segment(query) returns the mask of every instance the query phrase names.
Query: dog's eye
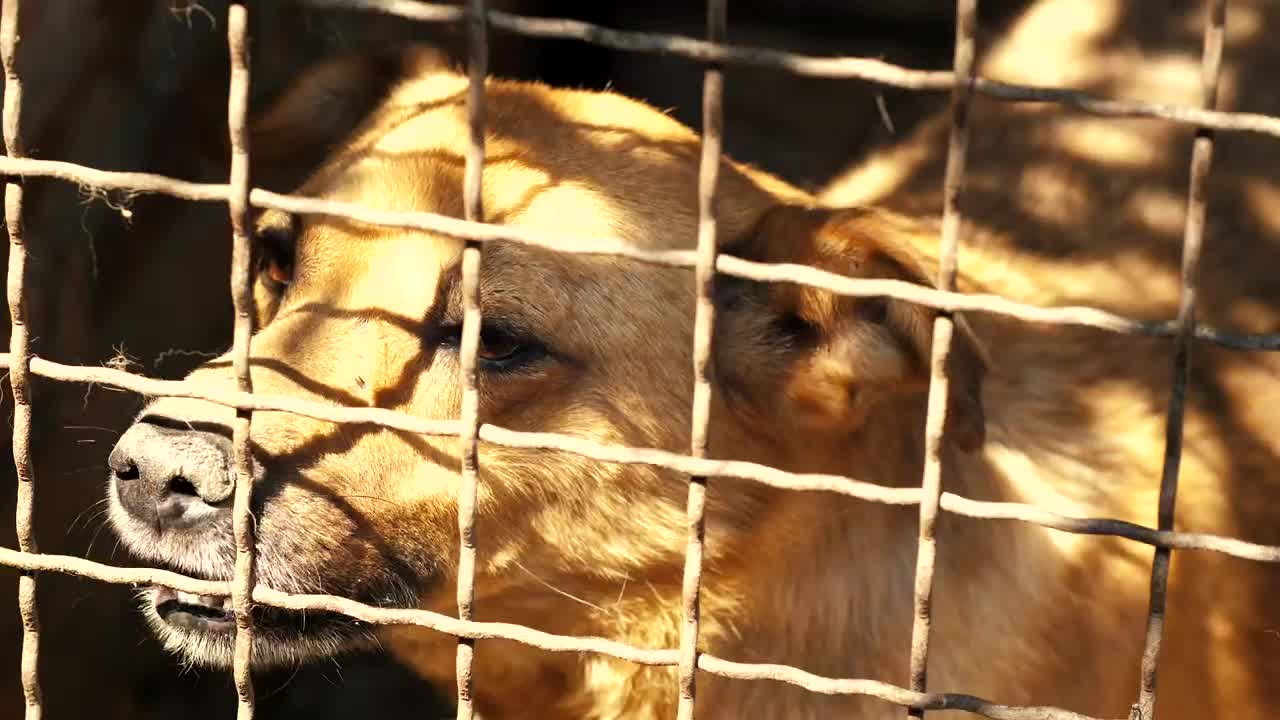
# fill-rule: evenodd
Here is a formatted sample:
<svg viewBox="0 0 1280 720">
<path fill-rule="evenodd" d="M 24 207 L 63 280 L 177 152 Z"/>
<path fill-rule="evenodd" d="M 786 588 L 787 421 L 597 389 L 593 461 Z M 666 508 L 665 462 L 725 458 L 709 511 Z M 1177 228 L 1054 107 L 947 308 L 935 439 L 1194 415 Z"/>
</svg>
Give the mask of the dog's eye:
<svg viewBox="0 0 1280 720">
<path fill-rule="evenodd" d="M 482 368 L 491 371 L 510 371 L 525 367 L 545 357 L 547 353 L 544 347 L 538 343 L 521 337 L 505 330 L 491 327 L 482 327 L 477 357 Z"/>
<path fill-rule="evenodd" d="M 525 368 L 547 357 L 549 353 L 542 344 L 509 330 L 485 324 L 481 330 L 477 354 L 478 368 L 491 372 L 511 372 Z M 459 325 L 441 329 L 441 344 L 455 350 L 460 346 L 461 330 Z"/>
<path fill-rule="evenodd" d="M 258 273 L 272 289 L 282 289 L 288 286 L 293 278 L 293 259 L 289 253 L 277 244 L 267 239 L 261 239 L 258 263 Z"/>
<path fill-rule="evenodd" d="M 280 258 L 273 257 L 266 260 L 265 264 L 264 273 L 268 279 L 278 285 L 283 286 L 288 285 L 292 278 L 292 265 L 281 260 Z"/>
<path fill-rule="evenodd" d="M 478 351 L 478 357 L 488 362 L 497 362 L 504 361 L 519 353 L 526 347 L 520 340 L 509 334 L 501 331 L 486 328 L 482 329 Z"/>
<path fill-rule="evenodd" d="M 273 211 L 267 211 L 259 218 L 255 228 L 253 245 L 256 269 L 258 278 L 266 288 L 274 294 L 278 295 L 292 283 L 295 269 L 295 241 L 299 234 L 298 217 Z"/>
</svg>

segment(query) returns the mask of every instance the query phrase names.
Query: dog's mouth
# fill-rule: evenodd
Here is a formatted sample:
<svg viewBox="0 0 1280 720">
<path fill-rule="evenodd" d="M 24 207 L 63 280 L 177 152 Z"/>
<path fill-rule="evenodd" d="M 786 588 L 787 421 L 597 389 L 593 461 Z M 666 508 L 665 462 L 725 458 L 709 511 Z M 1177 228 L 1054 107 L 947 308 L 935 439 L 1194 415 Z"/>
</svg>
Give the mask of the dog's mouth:
<svg viewBox="0 0 1280 720">
<path fill-rule="evenodd" d="M 183 630 L 210 633 L 227 633 L 234 630 L 235 620 L 231 598 L 227 596 L 209 595 L 196 595 L 161 586 L 153 586 L 150 590 L 151 595 L 150 602 L 158 617 L 167 624 Z"/>
<path fill-rule="evenodd" d="M 226 595 L 198 595 L 155 584 L 139 594 L 143 613 L 165 647 L 197 664 L 217 668 L 230 668 L 234 647 L 236 620 L 232 599 Z M 258 668 L 293 664 L 365 645 L 372 636 L 373 627 L 343 615 L 321 612 L 298 612 L 254 604 L 251 609 L 254 634 L 253 662 Z"/>
</svg>

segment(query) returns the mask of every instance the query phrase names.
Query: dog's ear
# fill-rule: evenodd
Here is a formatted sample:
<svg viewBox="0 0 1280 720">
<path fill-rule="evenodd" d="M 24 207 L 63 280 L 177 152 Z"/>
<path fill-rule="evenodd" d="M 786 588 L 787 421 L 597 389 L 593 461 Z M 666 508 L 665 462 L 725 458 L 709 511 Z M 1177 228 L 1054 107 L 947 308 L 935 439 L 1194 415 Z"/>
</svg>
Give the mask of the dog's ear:
<svg viewBox="0 0 1280 720">
<path fill-rule="evenodd" d="M 249 129 L 255 184 L 272 189 L 287 191 L 298 185 L 343 143 L 347 141 L 396 84 L 427 67 L 444 67 L 448 61 L 443 52 L 424 44 L 383 51 L 343 55 L 317 64 L 302 72 L 266 109 L 253 118 Z"/>
<path fill-rule="evenodd" d="M 783 418 L 818 431 L 856 431 L 881 401 L 908 393 L 920 393 L 928 388 L 933 321 L 938 313 L 931 309 L 893 298 L 853 298 L 794 283 L 762 283 L 723 276 L 717 277 L 716 375 L 731 397 L 775 418 Z M 803 264 L 850 277 L 896 279 L 930 286 L 926 263 L 908 240 L 931 231 L 906 219 L 876 210 L 840 210 L 779 206 L 769 211 L 749 235 L 722 248 L 722 252 L 758 262 Z M 968 325 L 958 317 L 948 366 L 950 378 L 947 435 L 962 450 L 977 450 L 984 441 L 984 418 L 980 393 L 987 362 Z"/>
</svg>

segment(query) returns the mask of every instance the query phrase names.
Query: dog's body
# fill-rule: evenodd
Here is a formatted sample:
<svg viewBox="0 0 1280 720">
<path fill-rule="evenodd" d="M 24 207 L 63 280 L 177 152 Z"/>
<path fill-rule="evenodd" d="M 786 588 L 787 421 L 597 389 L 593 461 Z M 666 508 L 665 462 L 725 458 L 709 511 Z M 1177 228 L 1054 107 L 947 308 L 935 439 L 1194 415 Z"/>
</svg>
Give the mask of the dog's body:
<svg viewBox="0 0 1280 720">
<path fill-rule="evenodd" d="M 1030 502 L 1059 512 L 1154 523 L 1171 361 L 1168 342 L 973 315 L 957 332 L 944 477 L 946 490 L 977 499 Z M 685 451 L 689 441 L 693 291 L 690 271 L 502 243 L 486 245 L 481 284 L 485 323 L 480 372 L 482 421 L 516 429 L 562 432 L 605 442 Z M 807 472 L 838 473 L 889 486 L 919 485 L 931 312 L 897 301 L 838 299 L 820 291 L 719 279 L 711 454 Z M 710 481 L 701 638 L 704 651 L 735 661 L 788 663 L 821 675 L 906 682 L 918 511 L 715 478 Z M 1067 535 L 1030 525 L 942 516 L 930 688 L 977 694 L 1005 704 L 1047 704 L 1114 718 L 1125 714 L 1137 694 L 1151 548 L 1115 539 Z M 458 414 L 459 242 L 435 236 L 267 212 L 260 224 L 259 332 L 253 343 L 255 391 L 393 408 L 431 418 Z M 976 105 L 971 186 L 997 198 L 965 209 L 978 218 L 962 249 L 962 286 L 1045 304 L 1091 304 L 1164 319 L 1176 304 L 1181 196 L 1108 183 L 1113 176 L 1183 177 L 1187 154 L 1175 131 L 1154 123 L 1071 119 L 1094 135 L 1085 151 L 1134 153 L 1113 173 L 1044 154 L 1046 111 Z M 665 471 L 485 445 L 481 450 L 476 617 L 658 648 L 678 645 L 686 479 Z M 457 442 L 257 412 L 253 448 L 263 471 L 258 512 L 262 580 L 283 590 L 346 593 L 372 602 L 453 612 L 456 547 Z M 618 96 L 491 80 L 487 89 L 486 220 L 579 238 L 614 237 L 649 248 L 691 247 L 696 236 L 697 136 L 651 108 Z M 378 107 L 301 192 L 384 207 L 461 215 L 466 77 L 421 61 L 381 99 L 368 90 L 404 66 L 366 59 L 338 63 L 306 77 L 259 126 L 264 157 L 335 143 L 352 103 Z M 1160 682 L 1160 718 L 1266 718 L 1280 675 L 1276 568 L 1199 552 L 1176 552 Z M 1280 397 L 1276 359 L 1196 346 L 1177 527 L 1280 543 L 1276 443 L 1267 433 Z M 936 273 L 934 225 L 878 210 L 820 210 L 813 198 L 760 172 L 726 162 L 718 188 L 723 250 L 754 260 L 811 264 L 845 274 L 927 281 Z M 205 403 L 164 399 L 150 408 L 113 453 L 112 517 L 128 545 L 146 558 L 206 576 L 229 577 L 232 565 L 223 473 L 173 475 L 177 428 L 225 424 L 231 412 Z M 476 645 L 476 700 L 486 718 L 668 717 L 675 707 L 675 672 L 485 640 Z M 1280 290 L 1263 264 L 1280 229 L 1262 221 L 1237 234 L 1231 216 L 1208 236 L 1202 320 L 1254 331 L 1275 330 Z M 698 675 L 700 717 L 895 717 L 902 711 L 866 698 L 823 696 L 775 683 Z M 939 126 L 929 128 L 828 191 L 829 207 L 875 200 L 935 218 L 938 176 L 911 185 L 910 171 L 938 153 Z M 335 651 L 352 631 L 335 618 L 313 618 L 307 631 L 268 615 L 258 658 L 278 662 Z M 162 620 L 191 614 L 153 593 L 145 609 L 169 645 L 207 663 L 228 662 L 228 633 Z M 453 682 L 453 639 L 407 628 L 383 633 L 391 650 L 446 688 Z M 1002 225 L 983 225 L 991 209 L 1016 208 L 1024 193 L 1002 181 L 1036 172 L 1053 195 Z M 996 72 L 1011 58 L 1062 1 L 1045 0 L 991 60 Z M 1138 211 L 1139 236 L 1091 220 L 1113 213 L 1112 199 Z M 1280 208 L 1268 182 L 1226 168 L 1227 183 L 1256 182 L 1257 202 Z M 225 361 L 195 372 L 193 382 L 231 383 Z M 166 522 L 174 491 L 197 504 Z M 1086 36 L 1103 19 L 1084 13 L 1073 26 Z M 1081 42 L 1056 20 L 1065 47 Z M 1010 134 L 987 144 L 991 126 Z M 1066 4 L 1102 11 L 1108 2 Z"/>
</svg>

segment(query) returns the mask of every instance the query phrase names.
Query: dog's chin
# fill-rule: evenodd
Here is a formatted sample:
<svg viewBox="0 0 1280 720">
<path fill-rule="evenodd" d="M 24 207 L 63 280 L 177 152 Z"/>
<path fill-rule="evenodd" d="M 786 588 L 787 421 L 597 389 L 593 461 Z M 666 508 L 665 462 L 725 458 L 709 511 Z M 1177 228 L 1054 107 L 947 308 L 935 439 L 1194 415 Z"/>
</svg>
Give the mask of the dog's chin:
<svg viewBox="0 0 1280 720">
<path fill-rule="evenodd" d="M 139 594 L 142 613 L 166 649 L 178 655 L 188 664 L 215 669 L 226 669 L 232 666 L 236 629 L 236 624 L 230 598 L 222 596 L 197 596 L 154 585 Z M 373 645 L 373 627 L 345 616 L 328 613 L 306 613 L 255 606 L 252 612 L 254 637 L 252 659 L 253 667 L 263 669 L 298 664 Z"/>
</svg>

